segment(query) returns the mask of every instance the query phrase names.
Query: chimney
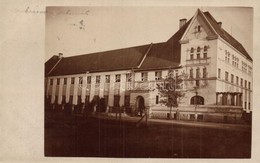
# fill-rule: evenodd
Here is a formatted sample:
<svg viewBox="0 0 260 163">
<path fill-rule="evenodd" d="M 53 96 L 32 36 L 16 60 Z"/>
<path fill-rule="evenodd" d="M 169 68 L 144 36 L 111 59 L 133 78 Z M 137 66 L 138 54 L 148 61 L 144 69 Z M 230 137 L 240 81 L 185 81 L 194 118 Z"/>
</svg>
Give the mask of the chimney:
<svg viewBox="0 0 260 163">
<path fill-rule="evenodd" d="M 184 19 L 180 19 L 179 24 L 179 29 L 186 24 L 187 19 L 185 17 Z"/>
<path fill-rule="evenodd" d="M 63 58 L 63 53 L 59 53 L 58 57 L 59 55 L 59 59 Z"/>
<path fill-rule="evenodd" d="M 222 26 L 222 22 L 218 22 L 219 27 L 221 28 Z"/>
</svg>

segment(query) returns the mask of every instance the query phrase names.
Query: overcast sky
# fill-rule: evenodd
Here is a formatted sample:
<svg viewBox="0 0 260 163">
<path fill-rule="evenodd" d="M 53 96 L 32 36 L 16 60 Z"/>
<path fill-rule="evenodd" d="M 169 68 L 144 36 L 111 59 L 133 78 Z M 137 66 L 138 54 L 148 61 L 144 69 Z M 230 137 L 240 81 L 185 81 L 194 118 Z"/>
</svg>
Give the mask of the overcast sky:
<svg viewBox="0 0 260 163">
<path fill-rule="evenodd" d="M 65 57 L 77 55 L 123 48 L 140 45 L 167 41 L 179 28 L 179 19 L 185 18 L 190 19 L 195 13 L 198 7 L 48 7 L 46 10 L 46 60 L 53 56 L 61 52 Z M 203 11 L 209 11 L 216 20 L 222 22 L 222 27 L 240 42 L 252 57 L 252 52 L 253 16 L 253 12 L 252 8 L 237 8 L 223 7 L 225 8 L 199 7 Z"/>
</svg>

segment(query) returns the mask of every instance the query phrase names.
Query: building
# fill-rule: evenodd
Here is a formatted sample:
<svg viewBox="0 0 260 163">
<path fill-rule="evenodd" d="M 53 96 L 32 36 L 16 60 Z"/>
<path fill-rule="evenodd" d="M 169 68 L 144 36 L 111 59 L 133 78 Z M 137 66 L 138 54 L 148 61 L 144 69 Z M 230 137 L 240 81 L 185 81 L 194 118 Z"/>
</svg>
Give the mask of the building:
<svg viewBox="0 0 260 163">
<path fill-rule="evenodd" d="M 148 108 L 151 118 L 168 118 L 170 113 L 168 108 L 160 103 L 160 97 L 156 85 L 162 83 L 162 79 L 170 73 L 176 76 L 182 76 L 183 80 L 181 88 L 185 92 L 185 96 L 180 101 L 179 108 L 174 108 L 171 113 L 173 117 L 180 119 L 233 122 L 240 118 L 243 111 L 248 113 L 252 111 L 252 58 L 238 41 L 224 30 L 221 26 L 222 22 L 217 22 L 209 12 L 203 12 L 198 9 L 193 17 L 187 21 L 187 19 L 181 19 L 179 25 L 179 30 L 168 40 L 164 42 L 108 51 L 70 57 L 65 57 L 61 54 L 54 56 L 45 63 L 46 95 L 46 102 L 48 107 L 54 108 L 61 107 L 63 110 L 65 105 L 69 105 L 69 108 L 73 110 L 77 109 L 81 110 L 86 109 L 89 103 L 96 99 L 103 99 L 106 106 L 105 112 L 113 112 L 117 108 L 122 107 L 126 113 L 133 116 L 142 114 L 144 108 Z M 97 111 L 95 106 L 93 112 Z"/>
</svg>

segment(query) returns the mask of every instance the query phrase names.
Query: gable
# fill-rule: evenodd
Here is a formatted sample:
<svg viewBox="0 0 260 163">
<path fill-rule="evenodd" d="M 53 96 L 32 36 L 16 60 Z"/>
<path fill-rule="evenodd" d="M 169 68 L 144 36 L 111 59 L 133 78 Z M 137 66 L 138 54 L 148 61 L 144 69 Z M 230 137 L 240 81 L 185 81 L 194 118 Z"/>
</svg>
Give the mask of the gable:
<svg viewBox="0 0 260 163">
<path fill-rule="evenodd" d="M 201 40 L 205 40 L 211 38 L 215 38 L 216 36 L 216 32 L 209 22 L 207 20 L 203 14 L 200 10 L 198 10 L 195 15 L 192 19 L 192 20 L 189 26 L 185 32 L 182 38 L 181 38 L 180 42 L 189 42 L 193 40 L 197 40 L 195 41 Z"/>
</svg>

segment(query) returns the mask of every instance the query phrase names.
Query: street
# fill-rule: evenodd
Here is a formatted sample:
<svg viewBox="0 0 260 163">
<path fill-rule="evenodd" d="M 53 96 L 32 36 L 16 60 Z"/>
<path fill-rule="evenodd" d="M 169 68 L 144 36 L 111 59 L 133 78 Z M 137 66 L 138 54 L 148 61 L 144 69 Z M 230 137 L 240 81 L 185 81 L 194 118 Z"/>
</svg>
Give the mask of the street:
<svg viewBox="0 0 260 163">
<path fill-rule="evenodd" d="M 251 152 L 251 128 L 235 129 L 226 129 L 219 127 L 205 126 L 194 126 L 190 125 L 158 123 L 154 122 L 146 126 L 142 124 L 138 128 L 133 121 L 118 121 L 110 119 L 106 119 L 91 117 L 82 117 L 67 115 L 62 114 L 64 113 L 45 112 L 45 156 L 82 157 L 109 157 L 132 158 L 250 158 Z"/>
</svg>

